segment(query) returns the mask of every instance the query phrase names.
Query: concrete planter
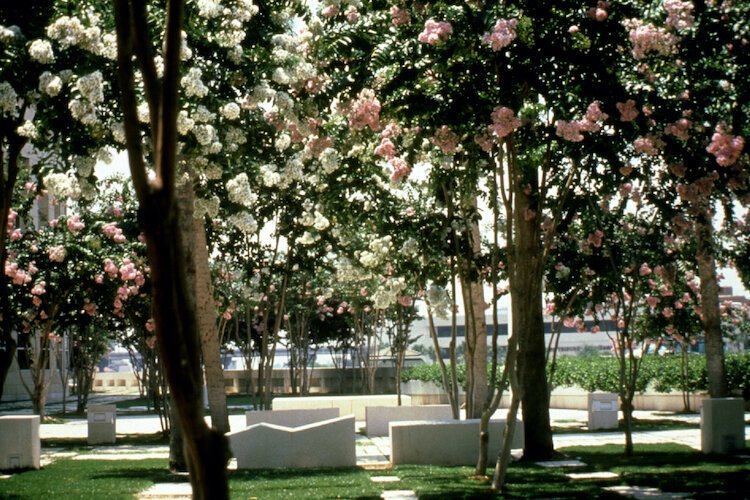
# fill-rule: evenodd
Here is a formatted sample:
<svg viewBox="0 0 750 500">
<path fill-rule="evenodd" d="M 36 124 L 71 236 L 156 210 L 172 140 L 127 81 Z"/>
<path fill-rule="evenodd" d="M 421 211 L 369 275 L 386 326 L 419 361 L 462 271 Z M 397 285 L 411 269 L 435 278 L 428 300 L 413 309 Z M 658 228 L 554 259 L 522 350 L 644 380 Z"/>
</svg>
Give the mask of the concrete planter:
<svg viewBox="0 0 750 500">
<path fill-rule="evenodd" d="M 401 382 L 401 390 L 402 394 L 411 396 L 412 401 L 412 405 L 426 405 L 449 404 L 448 393 L 437 384 L 431 381 L 410 380 L 406 382 Z M 459 390 L 459 401 L 463 403 L 465 396 L 464 391 Z"/>
<path fill-rule="evenodd" d="M 743 449 L 745 445 L 744 400 L 740 398 L 712 398 L 704 400 L 701 412 L 701 450 L 705 453 L 712 453 L 727 454 Z"/>
</svg>

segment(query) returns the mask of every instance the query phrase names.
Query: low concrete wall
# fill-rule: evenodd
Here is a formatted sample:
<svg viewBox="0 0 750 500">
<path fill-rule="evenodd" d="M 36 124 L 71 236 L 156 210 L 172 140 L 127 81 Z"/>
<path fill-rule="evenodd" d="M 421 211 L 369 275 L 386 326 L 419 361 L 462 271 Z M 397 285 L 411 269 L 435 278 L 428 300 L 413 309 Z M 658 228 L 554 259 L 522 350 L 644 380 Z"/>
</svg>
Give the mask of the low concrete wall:
<svg viewBox="0 0 750 500">
<path fill-rule="evenodd" d="M 392 465 L 403 464 L 462 465 L 468 466 L 476 464 L 479 448 L 479 418 L 469 420 L 392 422 L 390 426 L 391 460 Z M 502 437 L 505 426 L 505 420 L 493 419 L 490 423 L 489 457 L 494 457 L 499 453 L 502 442 Z M 513 435 L 512 449 L 523 448 L 523 422 L 517 420 Z"/>
<path fill-rule="evenodd" d="M 366 432 L 368 436 L 387 436 L 389 433 L 389 424 L 392 422 L 405 421 L 416 421 L 433 420 L 442 421 L 452 419 L 452 411 L 449 405 L 422 405 L 418 406 L 368 406 L 366 409 Z"/>
<path fill-rule="evenodd" d="M 353 414 L 356 420 L 361 421 L 366 420 L 366 407 L 371 406 L 398 406 L 397 395 L 367 395 L 365 396 L 318 396 L 273 398 L 272 402 L 272 410 L 306 409 L 321 408 L 338 408 L 341 415 Z M 407 406 L 411 406 L 411 399 L 407 396 L 402 396 L 402 405 Z"/>
<path fill-rule="evenodd" d="M 351 415 L 294 428 L 279 426 L 271 424 L 257 424 L 244 429 L 227 434 L 232 452 L 237 459 L 238 469 L 285 468 L 344 467 L 355 467 L 356 463 L 355 419 Z"/>
<path fill-rule="evenodd" d="M 20 415 L 16 416 L 0 416 L 0 470 L 7 470 L 31 468 L 39 469 L 41 449 L 40 436 L 40 417 L 36 415 Z"/>
<path fill-rule="evenodd" d="M 340 417 L 339 408 L 314 408 L 312 409 L 299 409 L 279 410 L 257 411 L 246 411 L 246 424 L 248 427 L 256 424 L 264 423 L 293 428 L 332 419 Z"/>
<path fill-rule="evenodd" d="M 635 410 L 660 411 L 668 411 L 679 412 L 684 410 L 684 406 L 682 394 L 678 393 L 645 393 L 636 395 L 633 402 Z M 588 410 L 588 393 L 582 390 L 564 388 L 553 390 L 550 400 L 550 408 Z M 704 399 L 708 398 L 708 394 L 691 394 L 690 398 L 691 409 L 695 411 L 700 409 Z"/>
</svg>

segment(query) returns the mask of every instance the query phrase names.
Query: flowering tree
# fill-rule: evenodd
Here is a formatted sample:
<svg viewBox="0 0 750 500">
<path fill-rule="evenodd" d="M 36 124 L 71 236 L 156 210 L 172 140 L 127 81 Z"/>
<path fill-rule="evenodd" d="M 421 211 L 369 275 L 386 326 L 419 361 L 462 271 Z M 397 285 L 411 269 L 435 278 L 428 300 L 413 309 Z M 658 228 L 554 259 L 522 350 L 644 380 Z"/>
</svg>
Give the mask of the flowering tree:
<svg viewBox="0 0 750 500">
<path fill-rule="evenodd" d="M 633 162 L 632 177 L 659 178 L 664 189 L 659 195 L 658 205 L 665 219 L 671 219 L 675 233 L 694 237 L 695 258 L 700 282 L 700 313 L 706 337 L 706 350 L 710 393 L 714 398 L 726 395 L 716 260 L 721 254 L 713 220 L 717 209 L 721 206 L 725 223 L 732 228 L 735 220 L 733 199 L 747 200 L 747 157 L 743 144 L 748 133 L 748 90 L 745 84 L 750 66 L 743 47 L 747 45 L 748 29 L 746 21 L 750 8 L 748 2 L 695 2 L 670 0 L 653 4 L 646 1 L 642 16 L 626 21 L 635 72 L 622 72 L 633 92 L 633 100 L 628 103 L 629 120 L 639 133 L 631 149 L 640 159 Z M 675 192 L 679 195 L 676 200 L 670 194 Z"/>
</svg>

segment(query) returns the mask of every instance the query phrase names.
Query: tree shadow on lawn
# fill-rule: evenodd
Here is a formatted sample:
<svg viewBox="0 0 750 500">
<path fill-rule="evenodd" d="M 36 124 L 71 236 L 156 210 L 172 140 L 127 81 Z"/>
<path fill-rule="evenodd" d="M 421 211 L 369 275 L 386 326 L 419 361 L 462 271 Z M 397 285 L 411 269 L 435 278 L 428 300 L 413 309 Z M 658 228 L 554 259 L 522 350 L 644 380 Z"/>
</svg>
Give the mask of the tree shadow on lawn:
<svg viewBox="0 0 750 500">
<path fill-rule="evenodd" d="M 655 431 L 678 430 L 690 429 L 691 430 L 696 430 L 700 428 L 699 423 L 693 423 L 678 419 L 659 418 L 661 419 L 633 419 L 633 432 Z M 553 434 L 563 434 L 602 433 L 621 432 L 625 431 L 624 422 L 620 420 L 616 429 L 605 429 L 589 430 L 586 424 L 570 426 L 552 426 Z"/>
<path fill-rule="evenodd" d="M 378 471 L 368 471 L 358 467 L 349 468 L 273 469 L 231 470 L 229 476 L 231 495 L 243 498 L 255 497 L 262 498 L 294 498 L 317 499 L 343 498 L 364 500 L 379 498 L 385 489 L 392 489 L 392 486 L 371 482 L 370 477 L 374 475 L 383 475 Z"/>
<path fill-rule="evenodd" d="M 633 486 L 655 487 L 665 492 L 680 492 L 689 493 L 692 498 L 720 497 L 737 498 L 747 498 L 750 493 L 750 460 L 740 456 L 704 454 L 687 446 L 675 444 L 644 444 L 635 446 L 633 457 L 625 457 L 623 453 L 624 449 L 622 445 L 611 445 L 592 447 L 567 447 L 561 451 L 588 464 L 586 471 L 609 471 L 619 474 L 621 483 Z"/>
</svg>

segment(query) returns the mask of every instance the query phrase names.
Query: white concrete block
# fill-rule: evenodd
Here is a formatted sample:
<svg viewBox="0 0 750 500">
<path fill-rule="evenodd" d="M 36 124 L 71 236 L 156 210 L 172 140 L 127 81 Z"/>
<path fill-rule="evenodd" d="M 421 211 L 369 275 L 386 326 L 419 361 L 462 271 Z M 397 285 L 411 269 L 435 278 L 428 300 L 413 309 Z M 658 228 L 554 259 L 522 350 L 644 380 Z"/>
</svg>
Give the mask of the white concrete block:
<svg viewBox="0 0 750 500">
<path fill-rule="evenodd" d="M 356 466 L 355 421 L 353 415 L 349 415 L 294 428 L 262 423 L 227 434 L 232 451 L 237 460 L 237 469 L 280 468 L 337 467 Z"/>
<path fill-rule="evenodd" d="M 588 426 L 589 430 L 604 429 L 614 429 L 618 428 L 618 418 L 619 402 L 618 395 L 614 393 L 588 393 Z"/>
<path fill-rule="evenodd" d="M 88 437 L 87 441 L 89 445 L 104 444 L 114 444 L 116 441 L 116 405 L 89 405 L 87 409 Z"/>
<path fill-rule="evenodd" d="M 744 400 L 740 398 L 712 398 L 703 400 L 701 412 L 701 450 L 705 453 L 714 453 L 727 454 L 745 448 Z"/>
<path fill-rule="evenodd" d="M 421 405 L 419 406 L 372 406 L 366 407 L 366 431 L 368 436 L 387 436 L 389 432 L 389 426 L 390 422 L 405 421 L 437 420 L 442 421 L 452 419 L 452 411 L 450 405 Z"/>
<path fill-rule="evenodd" d="M 390 426 L 391 456 L 391 464 L 473 465 L 477 462 L 479 448 L 479 419 L 468 420 L 392 422 Z M 490 439 L 488 448 L 490 457 L 496 457 L 502 445 L 502 437 L 506 420 L 492 419 L 489 425 Z M 512 449 L 523 448 L 523 423 L 519 419 L 516 423 L 513 435 Z"/>
<path fill-rule="evenodd" d="M 246 426 L 250 426 L 261 423 L 265 423 L 288 427 L 297 427 L 340 417 L 339 408 L 312 408 L 308 409 L 271 410 L 265 411 L 246 411 Z"/>
<path fill-rule="evenodd" d="M 0 470 L 7 470 L 31 468 L 40 469 L 41 446 L 40 439 L 40 417 L 36 415 L 24 415 L 12 416 L 0 416 Z"/>
<path fill-rule="evenodd" d="M 370 406 L 398 406 L 397 396 L 395 395 L 375 395 L 353 396 L 318 396 L 273 398 L 272 405 L 273 410 L 303 409 L 322 408 L 338 408 L 341 415 L 353 414 L 358 422 L 366 419 L 365 407 Z M 411 398 L 406 395 L 402 395 L 402 406 L 411 406 Z"/>
</svg>

